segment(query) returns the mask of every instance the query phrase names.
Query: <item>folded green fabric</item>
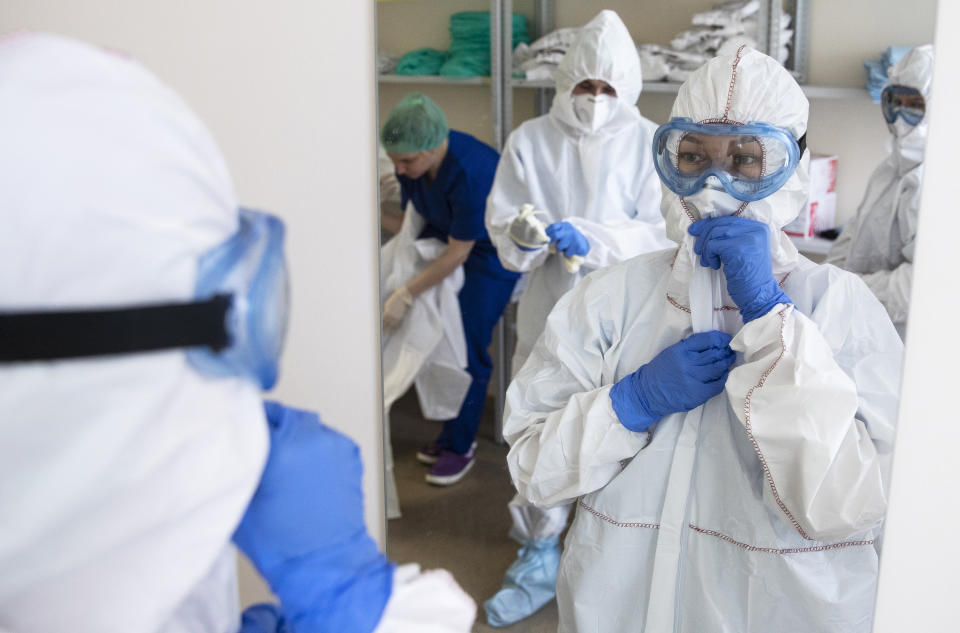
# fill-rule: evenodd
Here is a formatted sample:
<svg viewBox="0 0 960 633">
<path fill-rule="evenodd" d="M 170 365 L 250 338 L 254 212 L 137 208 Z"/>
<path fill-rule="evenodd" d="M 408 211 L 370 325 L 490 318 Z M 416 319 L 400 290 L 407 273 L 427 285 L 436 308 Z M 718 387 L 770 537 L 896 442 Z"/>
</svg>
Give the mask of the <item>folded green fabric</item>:
<svg viewBox="0 0 960 633">
<path fill-rule="evenodd" d="M 456 77 L 489 76 L 491 69 L 490 46 L 490 12 L 460 12 L 452 15 L 450 21 L 450 30 L 451 38 L 450 57 L 439 70 L 439 75 Z M 526 17 L 515 13 L 512 17 L 512 41 L 514 49 L 519 43 L 530 43 Z"/>
<path fill-rule="evenodd" d="M 395 72 L 399 75 L 410 75 L 414 76 L 429 75 L 437 75 L 449 57 L 448 52 L 430 48 L 421 48 L 406 53 L 399 61 Z"/>
</svg>

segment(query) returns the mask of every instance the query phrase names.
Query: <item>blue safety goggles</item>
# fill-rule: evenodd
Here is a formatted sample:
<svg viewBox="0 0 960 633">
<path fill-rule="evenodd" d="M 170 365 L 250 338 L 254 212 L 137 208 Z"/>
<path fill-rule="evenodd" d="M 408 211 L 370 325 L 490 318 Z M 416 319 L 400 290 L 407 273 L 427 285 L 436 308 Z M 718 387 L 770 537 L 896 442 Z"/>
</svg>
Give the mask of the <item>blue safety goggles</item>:
<svg viewBox="0 0 960 633">
<path fill-rule="evenodd" d="M 888 124 L 893 124 L 899 116 L 909 125 L 915 126 L 921 122 L 925 114 L 925 103 L 919 90 L 905 86 L 895 85 L 889 85 L 883 88 L 881 96 L 881 108 L 884 118 Z"/>
<path fill-rule="evenodd" d="M 188 362 L 202 373 L 215 376 L 243 376 L 267 390 L 275 385 L 287 326 L 289 297 L 287 270 L 283 252 L 284 226 L 281 220 L 268 214 L 242 209 L 239 213 L 239 228 L 228 240 L 200 258 L 194 301 L 89 310 L 0 314 L 0 363 L 54 360 L 136 353 L 186 347 Z"/>
<path fill-rule="evenodd" d="M 787 130 L 765 123 L 730 124 L 724 123 L 696 123 L 688 118 L 674 118 L 655 131 L 653 142 L 654 164 L 659 177 L 670 190 L 681 196 L 690 196 L 709 186 L 722 189 L 737 200 L 751 202 L 765 198 L 781 188 L 794 172 L 805 149 L 805 136 L 798 141 Z"/>
<path fill-rule="evenodd" d="M 218 351 L 208 346 L 190 348 L 188 360 L 200 370 L 213 375 L 239 375 L 253 378 L 264 389 L 272 388 L 277 379 L 279 362 L 287 329 L 289 302 L 289 287 L 283 247 L 285 229 L 281 220 L 269 214 L 240 209 L 240 228 L 230 239 L 200 259 L 195 296 L 198 301 L 218 296 L 230 296 L 232 300 L 224 322 L 229 341 L 227 346 Z"/>
</svg>

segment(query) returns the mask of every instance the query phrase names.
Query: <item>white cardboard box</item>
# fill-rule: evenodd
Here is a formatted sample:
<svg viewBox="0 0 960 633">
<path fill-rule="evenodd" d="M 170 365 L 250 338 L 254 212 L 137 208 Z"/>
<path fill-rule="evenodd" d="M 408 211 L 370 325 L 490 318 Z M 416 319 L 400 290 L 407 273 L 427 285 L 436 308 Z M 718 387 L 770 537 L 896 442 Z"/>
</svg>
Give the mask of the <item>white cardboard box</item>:
<svg viewBox="0 0 960 633">
<path fill-rule="evenodd" d="M 800 214 L 793 222 L 784 227 L 784 231 L 789 235 L 797 237 L 812 237 L 817 233 L 835 227 L 836 209 L 837 204 L 836 193 L 836 178 L 838 162 L 838 157 L 834 155 L 812 155 L 810 163 L 810 190 L 808 200 Z"/>
</svg>

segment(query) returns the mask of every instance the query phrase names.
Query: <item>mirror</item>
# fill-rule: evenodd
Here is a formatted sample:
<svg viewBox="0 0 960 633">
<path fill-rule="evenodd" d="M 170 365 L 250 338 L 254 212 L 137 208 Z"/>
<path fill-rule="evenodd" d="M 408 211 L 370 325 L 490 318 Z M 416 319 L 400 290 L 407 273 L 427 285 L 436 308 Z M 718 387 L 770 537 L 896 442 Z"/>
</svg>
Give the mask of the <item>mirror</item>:
<svg viewBox="0 0 960 633">
<path fill-rule="evenodd" d="M 919 190 L 932 50 L 910 48 L 933 41 L 935 0 L 923 0 L 906 9 L 891 1 L 846 3 L 681 1 L 672 3 L 432 2 L 377 2 L 380 180 L 383 235 L 381 282 L 388 502 L 388 551 L 393 560 L 449 569 L 480 607 L 475 631 L 506 625 L 517 631 L 735 631 L 870 630 L 894 430 Z M 871 32 L 852 34 L 846 26 L 870 11 Z M 582 73 L 602 56 L 611 61 L 592 77 Z M 744 44 L 770 52 L 776 62 L 739 48 Z M 707 62 L 713 82 L 696 71 Z M 824 266 L 825 261 L 867 282 Z"/>
</svg>

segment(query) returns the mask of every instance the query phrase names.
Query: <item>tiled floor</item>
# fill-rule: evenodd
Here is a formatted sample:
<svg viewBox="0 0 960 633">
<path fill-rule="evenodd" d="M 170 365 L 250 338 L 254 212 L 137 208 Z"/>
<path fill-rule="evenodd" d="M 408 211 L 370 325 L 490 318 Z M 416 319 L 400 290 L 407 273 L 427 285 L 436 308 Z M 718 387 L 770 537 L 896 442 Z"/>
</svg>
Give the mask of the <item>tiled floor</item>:
<svg viewBox="0 0 960 633">
<path fill-rule="evenodd" d="M 448 569 L 478 604 L 479 612 L 474 632 L 506 631 L 520 633 L 555 633 L 557 626 L 557 607 L 552 603 L 530 618 L 505 629 L 495 629 L 487 625 L 481 604 L 500 588 L 503 574 L 515 557 L 518 545 L 507 537 L 510 521 L 506 505 L 513 495 L 505 460 L 507 448 L 493 443 L 493 405 L 488 402 L 478 439 L 477 463 L 460 484 L 445 488 L 434 487 L 423 481 L 427 468 L 416 461 L 415 454 L 418 447 L 435 437 L 440 428 L 438 423 L 425 421 L 421 418 L 415 395 L 411 391 L 392 407 L 391 418 L 396 477 L 403 517 L 388 522 L 388 555 L 397 562 L 419 562 L 425 568 L 440 567 Z"/>
</svg>

